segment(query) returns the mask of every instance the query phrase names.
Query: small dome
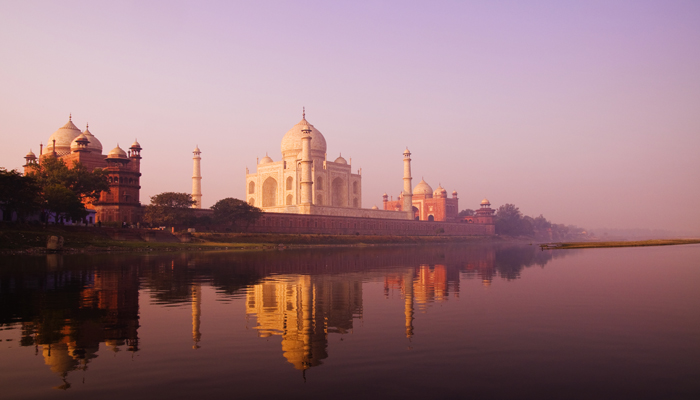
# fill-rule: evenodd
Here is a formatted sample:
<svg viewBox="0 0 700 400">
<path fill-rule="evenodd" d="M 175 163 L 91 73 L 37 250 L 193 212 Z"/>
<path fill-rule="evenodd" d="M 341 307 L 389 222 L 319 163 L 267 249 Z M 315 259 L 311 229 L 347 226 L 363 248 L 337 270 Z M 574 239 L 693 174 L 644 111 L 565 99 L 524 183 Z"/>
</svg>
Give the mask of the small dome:
<svg viewBox="0 0 700 400">
<path fill-rule="evenodd" d="M 483 206 L 490 206 L 490 203 L 488 199 L 484 198 L 481 202 L 480 204 Z"/>
<path fill-rule="evenodd" d="M 63 126 L 53 133 L 48 140 L 46 148 L 46 153 L 51 153 L 54 151 L 60 156 L 70 154 L 70 147 L 73 140 L 81 134 L 80 130 L 72 123 L 72 118 L 70 116 L 69 121 Z M 55 141 L 55 149 L 54 146 L 54 139 Z"/>
<path fill-rule="evenodd" d="M 260 164 L 274 163 L 273 159 L 266 154 L 266 156 L 261 159 L 259 163 Z"/>
<path fill-rule="evenodd" d="M 34 152 L 30 150 L 25 157 L 26 158 L 36 158 L 36 155 L 33 153 Z"/>
<path fill-rule="evenodd" d="M 312 125 L 307 122 L 304 115 L 301 121 L 289 130 L 284 136 L 281 143 L 281 150 L 284 157 L 293 157 L 302 151 L 302 143 L 301 139 L 303 135 L 302 129 L 308 128 L 311 129 L 310 135 L 311 135 L 310 149 L 312 158 L 314 157 L 323 158 L 327 148 L 324 136 Z"/>
<path fill-rule="evenodd" d="M 137 140 L 135 139 L 134 143 L 129 147 L 132 149 L 141 149 L 141 147 Z M 199 151 L 198 146 L 196 146 L 195 151 Z"/>
<path fill-rule="evenodd" d="M 413 192 L 414 195 L 424 195 L 431 196 L 433 192 L 433 188 L 422 179 L 418 184 L 414 187 Z"/>
<path fill-rule="evenodd" d="M 447 193 L 445 189 L 441 187 L 440 183 L 438 187 L 433 193 L 434 197 L 446 197 Z"/>
<path fill-rule="evenodd" d="M 89 141 L 88 146 L 88 150 L 92 152 L 94 152 L 98 154 L 102 154 L 103 148 L 101 143 L 89 130 L 87 125 L 86 129 L 83 133 Z"/>
<path fill-rule="evenodd" d="M 410 152 L 408 148 L 406 148 L 406 149 L 403 153 L 404 156 L 410 156 L 411 153 Z"/>
<path fill-rule="evenodd" d="M 90 141 L 84 133 L 82 133 L 72 141 L 71 144 L 70 148 L 71 152 L 75 151 L 79 149 L 80 149 L 79 142 L 85 142 L 88 146 L 88 151 L 89 149 L 89 145 Z"/>
<path fill-rule="evenodd" d="M 378 210 L 378 208 L 376 205 L 372 207 L 372 210 Z"/>
<path fill-rule="evenodd" d="M 123 159 L 127 159 L 127 155 L 125 151 L 120 148 L 118 144 L 114 149 L 109 152 L 108 157 L 108 158 L 112 159 L 114 158 Z"/>
<path fill-rule="evenodd" d="M 347 165 L 348 164 L 346 160 L 341 156 L 339 156 L 334 162 L 336 163 L 343 164 Z"/>
</svg>

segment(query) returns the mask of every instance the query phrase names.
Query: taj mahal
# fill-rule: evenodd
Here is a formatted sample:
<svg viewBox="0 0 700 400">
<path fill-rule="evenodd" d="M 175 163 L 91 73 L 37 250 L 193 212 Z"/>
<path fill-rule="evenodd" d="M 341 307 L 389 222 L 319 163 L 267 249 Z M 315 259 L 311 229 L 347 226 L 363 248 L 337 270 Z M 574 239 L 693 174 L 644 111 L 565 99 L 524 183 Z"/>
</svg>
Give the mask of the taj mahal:
<svg viewBox="0 0 700 400">
<path fill-rule="evenodd" d="M 403 153 L 403 190 L 395 200 L 389 201 L 387 193 L 383 194 L 383 208 L 362 209 L 362 172 L 360 168 L 353 174 L 351 163 L 340 155 L 333 161 L 328 161 L 326 139 L 318 129 L 308 122 L 304 110 L 300 121 L 283 136 L 281 143 L 281 157 L 278 162 L 267 154 L 257 161 L 256 171 L 252 172 L 246 167 L 246 197 L 249 204 L 257 207 L 268 213 L 279 213 L 426 221 L 458 222 L 458 199 L 456 190 L 449 199 L 446 191 L 440 184 L 435 191 L 423 180 L 412 188 L 411 163 L 411 153 L 407 148 Z M 467 223 L 490 223 L 490 218 L 467 219 Z M 482 216 L 488 216 L 488 209 L 480 210 Z M 202 195 L 193 191 L 193 197 Z M 482 202 L 482 209 L 488 201 Z"/>
</svg>

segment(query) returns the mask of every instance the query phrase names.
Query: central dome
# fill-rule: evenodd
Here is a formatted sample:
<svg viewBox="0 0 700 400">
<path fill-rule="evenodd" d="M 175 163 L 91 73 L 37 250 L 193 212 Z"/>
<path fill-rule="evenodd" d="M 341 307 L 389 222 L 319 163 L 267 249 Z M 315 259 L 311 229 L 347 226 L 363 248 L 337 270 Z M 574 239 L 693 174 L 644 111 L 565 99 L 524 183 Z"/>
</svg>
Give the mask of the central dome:
<svg viewBox="0 0 700 400">
<path fill-rule="evenodd" d="M 303 135 L 302 128 L 307 124 L 311 130 L 311 156 L 314 157 L 325 158 L 325 155 L 327 147 L 324 136 L 312 125 L 306 121 L 305 117 L 285 134 L 281 143 L 281 151 L 284 158 L 291 157 L 296 158 L 302 149 L 302 143 L 301 139 Z"/>
<path fill-rule="evenodd" d="M 49 154 L 55 151 L 60 156 L 70 154 L 72 141 L 78 137 L 82 133 L 72 122 L 72 118 L 69 117 L 69 121 L 62 127 L 53 133 L 49 139 L 46 147 L 43 153 Z M 55 149 L 54 146 L 54 139 L 55 141 Z"/>
<path fill-rule="evenodd" d="M 414 187 L 413 192 L 414 195 L 424 195 L 427 197 L 432 197 L 433 191 L 432 187 L 428 184 L 422 179 L 418 184 Z"/>
</svg>

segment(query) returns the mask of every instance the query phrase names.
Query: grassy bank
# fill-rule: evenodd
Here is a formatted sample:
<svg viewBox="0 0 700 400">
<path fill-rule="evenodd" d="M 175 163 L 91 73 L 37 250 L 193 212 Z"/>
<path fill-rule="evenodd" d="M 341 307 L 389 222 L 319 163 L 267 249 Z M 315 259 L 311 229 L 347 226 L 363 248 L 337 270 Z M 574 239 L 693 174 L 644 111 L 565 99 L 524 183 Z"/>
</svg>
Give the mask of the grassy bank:
<svg viewBox="0 0 700 400">
<path fill-rule="evenodd" d="M 700 239 L 669 239 L 667 240 L 654 240 L 632 241 L 617 241 L 595 242 L 582 242 L 560 243 L 541 244 L 540 247 L 544 249 L 571 249 L 594 248 L 627 247 L 659 246 L 674 245 L 700 243 Z"/>
<path fill-rule="evenodd" d="M 167 232 L 103 227 L 65 226 L 46 226 L 7 224 L 0 224 L 0 252 L 6 254 L 39 253 L 46 251 L 47 237 L 52 236 L 60 236 L 64 238 L 64 252 L 138 251 L 211 250 L 261 250 L 291 247 L 362 246 L 445 243 L 491 241 L 493 237 L 412 236 L 333 235 L 252 234 L 240 233 L 199 233 L 189 234 L 185 233 L 173 235 Z M 145 235 L 158 234 L 149 241 L 144 240 Z"/>
</svg>

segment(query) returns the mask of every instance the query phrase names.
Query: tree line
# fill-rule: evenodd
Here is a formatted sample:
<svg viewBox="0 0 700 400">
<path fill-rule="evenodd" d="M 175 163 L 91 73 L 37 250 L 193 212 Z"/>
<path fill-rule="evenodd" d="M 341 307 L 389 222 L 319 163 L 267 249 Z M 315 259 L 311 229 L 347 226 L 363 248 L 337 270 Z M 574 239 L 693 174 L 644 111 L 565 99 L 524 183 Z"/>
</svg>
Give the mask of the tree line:
<svg viewBox="0 0 700 400">
<path fill-rule="evenodd" d="M 191 207 L 196 203 L 188 193 L 165 192 L 151 197 L 151 204 L 145 207 L 144 222 L 151 226 L 197 226 L 229 230 L 243 231 L 262 215 L 262 210 L 238 199 L 232 198 L 227 198 L 220 200 L 210 209 L 214 212 L 205 214 L 199 213 Z"/>
<path fill-rule="evenodd" d="M 30 217 L 40 213 L 42 222 L 48 222 L 50 215 L 55 223 L 83 221 L 89 213 L 86 206 L 93 204 L 98 200 L 102 191 L 110 191 L 107 171 L 97 168 L 91 171 L 79 162 L 75 162 L 69 167 L 61 158 L 44 158 L 40 164 L 31 164 L 25 174 L 0 167 L 0 208 L 3 212 L 3 219 L 9 221 L 15 216 L 18 221 L 24 222 Z M 184 193 L 166 192 L 151 197 L 151 204 L 145 207 L 144 222 L 151 226 L 200 226 L 239 230 L 244 230 L 262 214 L 262 210 L 236 198 L 224 198 L 211 207 L 214 213 L 199 215 L 191 208 L 194 203 L 190 194 Z"/>
<path fill-rule="evenodd" d="M 561 241 L 565 240 L 584 239 L 589 235 L 585 229 L 572 225 L 556 224 L 549 221 L 541 214 L 535 218 L 528 216 L 522 214 L 518 207 L 513 204 L 504 204 L 497 209 L 495 216 L 495 229 L 497 234 L 513 236 L 525 236 L 541 240 Z M 474 215 L 474 211 L 470 209 L 461 210 L 458 217 L 462 217 Z"/>
<path fill-rule="evenodd" d="M 22 174 L 15 170 L 10 170 L 0 167 L 0 206 L 5 220 L 10 220 L 13 214 L 21 221 L 25 221 L 27 217 L 40 213 L 44 214 L 42 220 L 47 221 L 46 215 L 51 215 L 56 222 L 65 221 L 80 221 L 88 215 L 86 205 L 91 204 L 98 200 L 101 192 L 109 190 L 109 186 L 107 172 L 99 168 L 91 171 L 77 161 L 70 168 L 62 159 L 54 158 L 46 158 L 39 164 L 30 164 L 26 174 Z"/>
</svg>

